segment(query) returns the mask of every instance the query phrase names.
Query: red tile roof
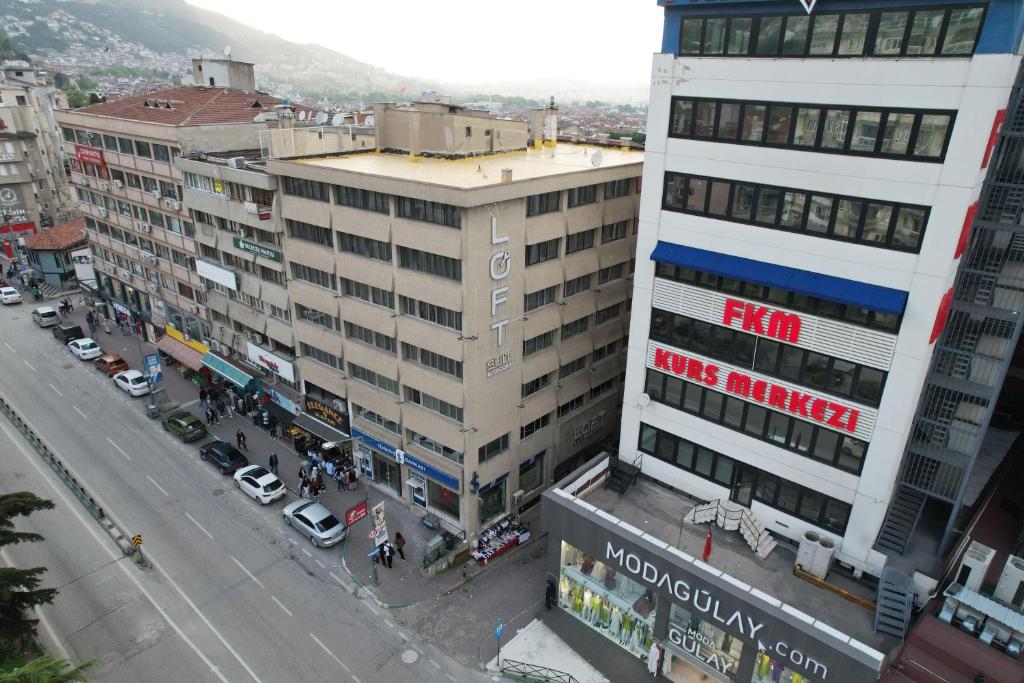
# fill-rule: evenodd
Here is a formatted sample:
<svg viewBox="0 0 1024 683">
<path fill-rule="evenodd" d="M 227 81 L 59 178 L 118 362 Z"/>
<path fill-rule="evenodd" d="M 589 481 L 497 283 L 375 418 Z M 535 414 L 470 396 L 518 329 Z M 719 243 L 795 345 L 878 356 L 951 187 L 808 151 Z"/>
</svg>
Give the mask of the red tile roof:
<svg viewBox="0 0 1024 683">
<path fill-rule="evenodd" d="M 184 86 L 114 100 L 85 107 L 73 111 L 92 115 L 176 126 L 192 126 L 237 123 L 250 123 L 256 115 L 264 111 L 273 111 L 274 105 L 282 103 L 280 99 L 261 93 L 220 87 Z"/>
<path fill-rule="evenodd" d="M 48 229 L 43 229 L 39 234 L 31 236 L 25 238 L 26 248 L 39 251 L 56 251 L 65 249 L 87 242 L 87 238 L 83 234 L 85 226 L 84 219 L 80 218 Z"/>
</svg>

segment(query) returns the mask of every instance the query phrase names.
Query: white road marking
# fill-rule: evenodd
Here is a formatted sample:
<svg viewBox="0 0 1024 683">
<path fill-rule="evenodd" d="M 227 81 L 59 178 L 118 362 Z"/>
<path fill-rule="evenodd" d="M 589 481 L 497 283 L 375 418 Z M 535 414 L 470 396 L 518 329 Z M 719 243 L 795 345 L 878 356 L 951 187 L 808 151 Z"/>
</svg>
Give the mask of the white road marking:
<svg viewBox="0 0 1024 683">
<path fill-rule="evenodd" d="M 108 436 L 107 438 L 108 442 L 123 456 L 130 461 L 133 459 L 112 440 Z"/>
<path fill-rule="evenodd" d="M 326 568 L 326 565 L 322 562 L 320 560 L 316 559 L 315 561 L 317 565 L 321 568 Z"/>
<path fill-rule="evenodd" d="M 311 632 L 309 635 L 329 656 L 333 659 L 347 672 L 351 671 L 347 665 L 343 662 L 325 645 Z"/>
<path fill-rule="evenodd" d="M 394 624 L 390 621 L 387 619 L 383 619 L 384 623 L 390 628 L 394 628 Z"/>
<path fill-rule="evenodd" d="M 303 554 L 304 554 L 309 557 L 312 557 L 312 555 L 307 549 L 303 548 L 301 550 Z"/>
<path fill-rule="evenodd" d="M 353 674 L 351 674 L 352 679 L 356 682 L 354 683 L 361 683 L 360 679 L 358 678 Z"/>
<path fill-rule="evenodd" d="M 16 349 L 6 342 L 4 342 L 4 344 L 11 352 L 16 353 L 17 353 Z"/>
<path fill-rule="evenodd" d="M 58 394 L 58 396 L 63 396 L 63 393 L 60 391 L 51 383 L 49 386 L 54 392 Z"/>
<path fill-rule="evenodd" d="M 146 474 L 146 477 L 156 488 L 162 492 L 165 497 L 170 497 L 166 490 L 157 483 L 153 478 Z"/>
<path fill-rule="evenodd" d="M 365 601 L 365 606 L 375 615 L 379 616 L 380 612 L 374 607 L 372 603 L 367 601 L 366 603 Z"/>
<path fill-rule="evenodd" d="M 398 633 L 401 638 L 405 641 L 409 641 L 411 639 L 406 634 L 400 631 Z"/>
<path fill-rule="evenodd" d="M 440 664 L 433 659 L 429 659 L 430 663 L 438 669 L 440 670 L 442 668 Z"/>
<path fill-rule="evenodd" d="M 452 675 L 450 673 L 446 672 L 445 674 L 447 678 L 455 683 L 458 683 L 457 679 Z"/>
<path fill-rule="evenodd" d="M 28 361 L 23 359 L 23 363 L 28 367 L 34 372 L 37 372 L 36 368 L 33 367 Z"/>
<path fill-rule="evenodd" d="M 276 597 L 272 595 L 271 598 L 288 616 L 293 617 L 293 613 L 280 602 Z"/>
<path fill-rule="evenodd" d="M 333 578 L 341 585 L 347 589 L 348 587 L 347 585 L 342 579 L 332 572 L 329 572 L 329 575 Z"/>
<path fill-rule="evenodd" d="M 76 406 L 73 405 L 73 409 L 84 419 L 88 419 L 86 415 Z"/>
<path fill-rule="evenodd" d="M 264 584 L 256 577 L 237 559 L 233 556 L 231 558 L 248 576 L 251 579 L 258 585 L 262 588 L 265 588 Z"/>
<path fill-rule="evenodd" d="M 214 540 L 214 537 L 204 528 L 187 512 L 185 512 L 186 517 L 206 535 L 210 540 Z"/>
</svg>

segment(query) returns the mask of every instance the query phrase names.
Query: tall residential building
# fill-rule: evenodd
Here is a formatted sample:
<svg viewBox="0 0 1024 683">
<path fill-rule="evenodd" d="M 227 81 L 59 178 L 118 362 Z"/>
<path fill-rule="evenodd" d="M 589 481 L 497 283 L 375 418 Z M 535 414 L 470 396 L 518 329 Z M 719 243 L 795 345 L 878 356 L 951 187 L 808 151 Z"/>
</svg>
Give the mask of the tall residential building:
<svg viewBox="0 0 1024 683">
<path fill-rule="evenodd" d="M 537 111 L 532 126 L 447 104 L 420 103 L 413 106 L 375 105 L 376 150 L 268 161 L 268 170 L 280 177 L 279 207 L 286 228 L 284 246 L 299 366 L 307 407 L 326 407 L 335 425 L 356 437 L 359 469 L 408 505 L 437 515 L 448 530 L 462 530 L 472 537 L 513 510 L 533 506 L 545 486 L 594 451 L 617 426 L 630 295 L 642 152 L 555 143 L 555 108 Z"/>
</svg>

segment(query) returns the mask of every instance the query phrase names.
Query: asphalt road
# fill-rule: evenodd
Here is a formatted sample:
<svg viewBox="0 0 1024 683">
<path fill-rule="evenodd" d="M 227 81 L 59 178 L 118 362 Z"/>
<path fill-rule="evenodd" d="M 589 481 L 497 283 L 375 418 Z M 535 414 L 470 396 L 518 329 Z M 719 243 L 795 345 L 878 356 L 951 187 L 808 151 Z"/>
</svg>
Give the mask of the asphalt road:
<svg viewBox="0 0 1024 683">
<path fill-rule="evenodd" d="M 141 533 L 150 568 L 144 571 L 125 558 L 4 417 L 0 419 L 0 447 L 6 455 L 0 475 L 0 492 L 28 489 L 57 502 L 57 510 L 34 514 L 23 526 L 47 536 L 44 543 L 16 546 L 7 553 L 18 565 L 47 565 L 46 585 L 61 587 L 54 605 L 42 609 L 47 628 L 73 661 L 100 658 L 90 681 L 389 681 L 489 681 L 482 673 L 463 667 L 397 624 L 392 616 L 359 594 L 340 565 L 338 549 L 317 549 L 281 522 L 280 509 L 292 496 L 263 508 L 234 488 L 232 480 L 198 459 L 198 446 L 179 443 L 143 414 L 146 400 L 129 398 L 87 362 L 78 361 L 48 331 L 35 328 L 29 303 L 0 308 L 0 393 L 13 403 L 51 447 L 96 494 L 99 504 L 130 533 Z"/>
</svg>

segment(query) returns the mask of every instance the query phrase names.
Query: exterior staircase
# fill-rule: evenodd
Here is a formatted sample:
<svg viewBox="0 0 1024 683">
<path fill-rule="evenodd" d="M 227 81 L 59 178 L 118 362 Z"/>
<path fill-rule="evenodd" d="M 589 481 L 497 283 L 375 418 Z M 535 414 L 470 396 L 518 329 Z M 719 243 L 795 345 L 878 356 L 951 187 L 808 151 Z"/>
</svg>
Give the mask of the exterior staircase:
<svg viewBox="0 0 1024 683">
<path fill-rule="evenodd" d="M 629 486 L 635 484 L 641 472 L 642 458 L 642 454 L 638 450 L 637 454 L 632 462 L 623 462 L 620 458 L 618 454 L 611 456 L 609 463 L 609 475 L 605 482 L 605 488 L 618 492 L 621 496 L 629 487 Z"/>
<path fill-rule="evenodd" d="M 693 524 L 701 524 L 713 522 L 723 530 L 738 531 L 748 545 L 761 559 L 765 559 L 778 544 L 761 521 L 748 508 L 730 501 L 714 500 L 694 507 L 683 520 Z"/>
<path fill-rule="evenodd" d="M 892 551 L 902 555 L 906 548 L 920 518 L 927 496 L 920 492 L 905 485 L 901 484 L 891 504 L 876 541 L 876 547 Z"/>
<path fill-rule="evenodd" d="M 914 597 L 911 577 L 891 569 L 885 568 L 879 581 L 876 605 L 874 631 L 889 634 L 901 639 L 905 637 L 909 625 Z"/>
</svg>

